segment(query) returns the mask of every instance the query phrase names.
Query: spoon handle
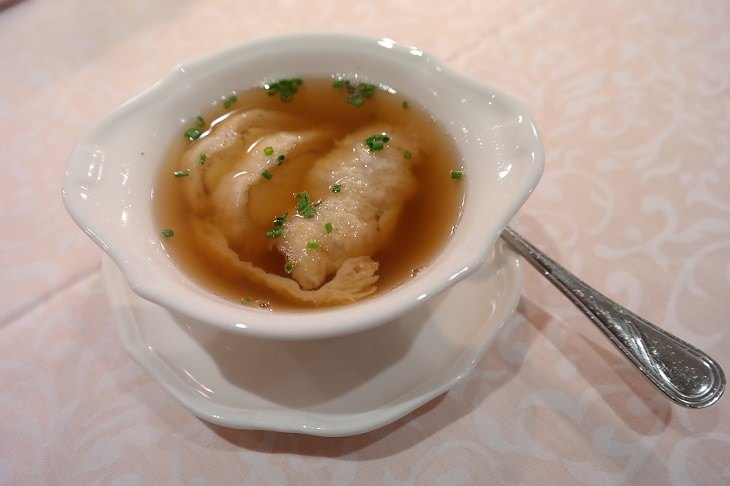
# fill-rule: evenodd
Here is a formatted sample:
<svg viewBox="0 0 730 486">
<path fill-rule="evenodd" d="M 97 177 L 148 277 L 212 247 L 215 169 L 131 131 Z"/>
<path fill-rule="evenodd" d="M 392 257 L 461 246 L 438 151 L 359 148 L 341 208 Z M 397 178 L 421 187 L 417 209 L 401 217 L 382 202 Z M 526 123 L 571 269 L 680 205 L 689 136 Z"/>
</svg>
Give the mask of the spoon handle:
<svg viewBox="0 0 730 486">
<path fill-rule="evenodd" d="M 686 342 L 659 328 L 605 296 L 576 277 L 539 250 L 510 228 L 506 227 L 501 235 L 514 249 L 539 271 L 586 315 L 637 368 L 663 393 L 676 403 L 691 408 L 702 408 L 714 404 L 723 393 L 726 381 L 723 371 L 716 361 L 703 352 Z"/>
</svg>

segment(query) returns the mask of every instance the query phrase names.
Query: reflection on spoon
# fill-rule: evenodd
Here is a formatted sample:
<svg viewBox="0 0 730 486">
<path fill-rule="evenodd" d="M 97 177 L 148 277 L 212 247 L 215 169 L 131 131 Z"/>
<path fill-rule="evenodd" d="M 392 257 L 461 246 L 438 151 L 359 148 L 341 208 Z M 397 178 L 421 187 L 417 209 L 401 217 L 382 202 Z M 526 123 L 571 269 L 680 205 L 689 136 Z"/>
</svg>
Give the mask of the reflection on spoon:
<svg viewBox="0 0 730 486">
<path fill-rule="evenodd" d="M 507 226 L 501 235 L 514 249 L 537 269 L 587 316 L 636 367 L 662 392 L 676 403 L 691 408 L 702 408 L 714 404 L 724 392 L 726 381 L 724 373 L 718 363 L 699 349 L 659 328 L 603 295 L 570 273 Z"/>
</svg>

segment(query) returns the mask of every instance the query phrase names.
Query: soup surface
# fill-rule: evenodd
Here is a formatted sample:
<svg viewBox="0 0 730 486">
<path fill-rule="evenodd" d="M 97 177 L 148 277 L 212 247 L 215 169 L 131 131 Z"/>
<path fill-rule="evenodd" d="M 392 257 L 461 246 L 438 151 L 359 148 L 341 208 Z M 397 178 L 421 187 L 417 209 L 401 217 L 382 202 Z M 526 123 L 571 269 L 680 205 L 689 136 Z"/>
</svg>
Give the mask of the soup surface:
<svg viewBox="0 0 730 486">
<path fill-rule="evenodd" d="M 192 119 L 166 159 L 154 192 L 156 215 L 165 248 L 182 271 L 211 292 L 247 305 L 276 309 L 303 309 L 346 304 L 385 292 L 415 276 L 444 247 L 458 221 L 464 197 L 459 154 L 446 132 L 420 107 L 389 88 L 334 77 L 330 79 L 286 79 L 226 96 Z"/>
</svg>

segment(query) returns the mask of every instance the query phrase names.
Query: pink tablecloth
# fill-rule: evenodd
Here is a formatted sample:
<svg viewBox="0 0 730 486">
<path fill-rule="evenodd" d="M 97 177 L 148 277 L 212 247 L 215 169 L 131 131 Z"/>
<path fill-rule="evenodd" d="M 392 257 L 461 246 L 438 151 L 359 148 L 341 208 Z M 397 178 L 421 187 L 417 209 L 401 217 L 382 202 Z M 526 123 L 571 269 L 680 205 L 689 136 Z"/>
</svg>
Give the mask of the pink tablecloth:
<svg viewBox="0 0 730 486">
<path fill-rule="evenodd" d="M 524 0 L 424 2 L 396 1 L 245 2 L 25 0 L 0 9 L 0 229 L 0 484 L 586 484 L 728 484 L 730 477 L 730 397 L 702 411 L 675 407 L 646 383 L 587 321 L 532 270 L 525 269 L 526 288 L 517 311 L 473 372 L 451 391 L 391 425 L 356 437 L 334 438 L 229 429 L 204 423 L 176 402 L 124 352 L 101 283 L 101 251 L 70 221 L 61 204 L 60 187 L 67 156 L 77 138 L 93 121 L 164 75 L 173 65 L 251 39 L 293 31 L 343 31 L 393 39 L 432 52 L 460 72 L 514 94 L 527 104 L 541 127 L 547 154 L 546 172 L 538 188 L 520 214 L 520 226 L 526 236 L 608 295 L 707 351 L 730 369 L 730 160 L 730 3 L 716 0 L 633 1 Z"/>
</svg>

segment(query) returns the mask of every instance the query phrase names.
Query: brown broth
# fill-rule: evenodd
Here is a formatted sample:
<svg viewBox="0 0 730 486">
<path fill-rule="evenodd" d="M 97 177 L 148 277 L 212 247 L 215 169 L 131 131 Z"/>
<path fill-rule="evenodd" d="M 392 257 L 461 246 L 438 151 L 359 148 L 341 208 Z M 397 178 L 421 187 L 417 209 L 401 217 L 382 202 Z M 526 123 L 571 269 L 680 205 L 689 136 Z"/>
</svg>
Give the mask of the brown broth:
<svg viewBox="0 0 730 486">
<path fill-rule="evenodd" d="M 372 258 L 380 263 L 377 295 L 404 283 L 436 257 L 440 249 L 445 246 L 458 221 L 464 197 L 463 184 L 450 178 L 450 170 L 460 168 L 460 157 L 455 145 L 443 129 L 423 109 L 399 94 L 380 89 L 358 108 L 347 102 L 346 90 L 333 88 L 331 79 L 306 79 L 290 102 L 282 102 L 278 96 L 268 96 L 264 88 L 256 88 L 237 93 L 237 102 L 229 109 L 224 109 L 221 103 L 216 103 L 209 112 L 201 114 L 204 120 L 216 120 L 233 111 L 257 108 L 271 109 L 308 118 L 313 126 L 332 123 L 339 128 L 342 136 L 374 120 L 386 121 L 395 125 L 411 125 L 428 142 L 419 157 L 423 160 L 412 169 L 418 181 L 416 194 L 404 204 L 399 226 L 391 241 Z M 160 228 L 173 228 L 176 236 L 164 240 L 165 247 L 176 264 L 203 287 L 220 296 L 236 301 L 246 298 L 275 309 L 292 310 L 307 309 L 304 304 L 289 301 L 269 289 L 238 278 L 231 278 L 215 267 L 195 245 L 195 239 L 185 237 L 189 232 L 189 210 L 178 185 L 180 181 L 172 175 L 189 143 L 181 136 L 181 142 L 175 145 L 164 162 L 154 192 L 154 203 L 156 220 Z M 273 250 L 265 260 L 252 262 L 271 273 L 283 268 L 283 257 Z M 283 211 L 272 204 L 271 215 L 264 218 L 271 230 L 270 221 Z M 331 147 L 323 147 L 322 155 L 330 151 Z"/>
</svg>

